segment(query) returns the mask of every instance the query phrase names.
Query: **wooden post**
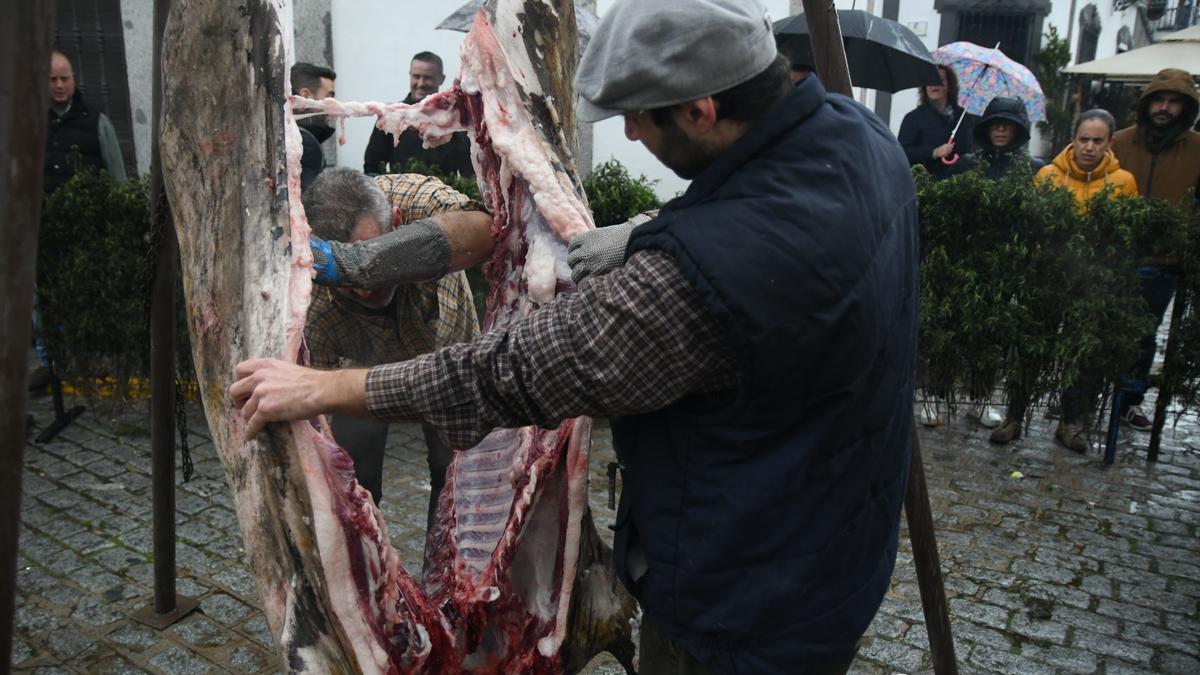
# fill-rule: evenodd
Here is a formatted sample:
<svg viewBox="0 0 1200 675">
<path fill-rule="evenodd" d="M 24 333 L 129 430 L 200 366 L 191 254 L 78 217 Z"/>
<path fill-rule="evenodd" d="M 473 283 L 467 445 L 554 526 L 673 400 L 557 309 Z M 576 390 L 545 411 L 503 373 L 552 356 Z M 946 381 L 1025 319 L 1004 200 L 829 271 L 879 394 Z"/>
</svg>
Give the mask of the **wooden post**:
<svg viewBox="0 0 1200 675">
<path fill-rule="evenodd" d="M 810 40 L 814 57 L 814 67 L 826 90 L 851 96 L 852 92 L 851 80 L 836 9 L 833 0 L 804 0 L 803 5 L 808 24 Z"/>
<path fill-rule="evenodd" d="M 0 23 L 0 49 L 6 56 L 2 59 L 0 83 L 0 166 L 0 294 L 0 672 L 9 672 L 12 645 L 24 446 L 34 276 L 41 205 L 45 137 L 47 126 L 49 64 L 55 1 L 7 0 L 0 5 L 5 21 Z"/>
<path fill-rule="evenodd" d="M 908 523 L 913 556 L 936 675 L 956 675 L 957 669 L 948 606 L 943 583 L 916 424 L 914 419 L 912 439 L 912 456 L 905 502 L 905 512 Z M 834 0 L 804 0 L 803 4 L 808 23 L 816 70 L 827 91 L 852 95 L 852 85 Z"/>
<path fill-rule="evenodd" d="M 916 423 L 914 420 L 912 436 L 912 458 L 905 500 L 905 513 L 908 524 L 912 552 L 927 630 L 934 670 L 937 675 L 953 675 L 958 673 L 947 600 L 940 568 L 940 557 L 938 552 Z"/>
</svg>

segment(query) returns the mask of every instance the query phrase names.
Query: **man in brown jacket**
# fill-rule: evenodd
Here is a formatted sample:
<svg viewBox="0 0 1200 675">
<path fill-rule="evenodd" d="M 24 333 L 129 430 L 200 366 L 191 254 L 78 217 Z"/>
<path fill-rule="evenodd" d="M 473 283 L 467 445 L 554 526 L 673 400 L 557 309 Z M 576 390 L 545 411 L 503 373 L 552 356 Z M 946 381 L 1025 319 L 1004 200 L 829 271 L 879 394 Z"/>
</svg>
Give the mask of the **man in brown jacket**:
<svg viewBox="0 0 1200 675">
<path fill-rule="evenodd" d="M 1112 149 L 1122 167 L 1134 175 L 1140 194 L 1146 198 L 1159 198 L 1174 202 L 1195 199 L 1188 191 L 1200 185 L 1200 134 L 1192 130 L 1200 107 L 1200 100 L 1192 75 L 1182 69 L 1168 68 L 1159 72 L 1143 91 L 1138 104 L 1136 124 L 1115 133 Z M 1159 326 L 1175 289 L 1178 271 L 1161 259 L 1153 259 L 1138 269 L 1143 294 Z M 1142 393 L 1130 393 L 1124 401 L 1129 405 L 1122 414 L 1122 420 L 1135 430 L 1150 431 L 1151 422 L 1141 409 Z M 1134 378 L 1145 384 L 1156 350 L 1155 335 L 1143 337 L 1141 355 L 1134 371 Z"/>
</svg>

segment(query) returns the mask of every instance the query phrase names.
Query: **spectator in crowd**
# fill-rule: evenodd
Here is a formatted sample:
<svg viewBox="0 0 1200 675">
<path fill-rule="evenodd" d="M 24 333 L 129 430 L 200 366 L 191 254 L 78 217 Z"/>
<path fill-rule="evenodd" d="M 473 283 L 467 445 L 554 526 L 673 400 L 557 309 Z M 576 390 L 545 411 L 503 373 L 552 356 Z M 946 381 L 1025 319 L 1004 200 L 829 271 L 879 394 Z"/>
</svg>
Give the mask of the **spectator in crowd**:
<svg viewBox="0 0 1200 675">
<path fill-rule="evenodd" d="M 386 131 L 376 128 L 371 135 L 364 156 L 364 172 L 370 175 L 411 171 L 410 162 L 415 161 L 438 168 L 447 174 L 456 173 L 473 178 L 474 172 L 470 157 L 470 142 L 465 132 L 454 133 L 448 143 L 432 148 L 424 148 L 420 135 L 413 129 L 405 130 L 398 139 Z M 410 92 L 403 102 L 407 104 L 413 104 L 438 91 L 445 79 L 441 57 L 424 50 L 413 57 L 410 64 Z"/>
<path fill-rule="evenodd" d="M 991 179 L 998 180 L 1014 170 L 1035 173 L 1045 165 L 1044 161 L 1030 156 L 1027 149 L 1030 133 L 1028 116 L 1024 103 L 1018 99 L 1010 97 L 997 97 L 990 102 L 983 115 L 974 125 L 973 138 L 976 160 L 982 162 L 985 173 Z"/>
<path fill-rule="evenodd" d="M 324 153 L 321 146 L 334 132 L 334 127 L 326 114 L 300 119 L 298 123 L 303 143 L 301 182 L 302 189 L 306 189 L 325 167 Z M 292 66 L 290 73 L 292 93 L 307 98 L 317 100 L 335 96 L 334 84 L 336 79 L 336 73 L 329 68 L 303 62 L 298 62 Z"/>
<path fill-rule="evenodd" d="M 975 125 L 973 135 L 976 159 L 982 162 L 982 168 L 989 179 L 998 180 L 1013 171 L 1024 171 L 1032 178 L 1034 173 L 1044 166 L 1044 162 L 1030 156 L 1026 148 L 1030 136 L 1028 115 L 1024 105 L 1019 99 L 1008 97 L 996 97 L 989 104 L 983 116 Z M 1008 408 L 1002 424 L 991 433 L 990 442 L 1002 444 L 1007 443 L 1019 436 L 1028 402 L 1026 395 L 1010 383 L 1008 390 Z M 981 421 L 991 422 L 986 408 L 981 415 Z"/>
<path fill-rule="evenodd" d="M 433 178 L 414 174 L 386 175 L 372 178 L 349 168 L 333 168 L 319 176 L 303 194 L 305 211 L 314 234 L 326 241 L 313 242 L 325 261 L 334 256 L 320 251 L 330 242 L 373 242 L 373 247 L 404 252 L 390 259 L 398 277 L 373 279 L 369 288 L 315 287 L 304 334 L 312 366 L 319 368 L 365 367 L 409 359 L 443 346 L 469 341 L 479 334 L 472 293 L 462 269 L 481 260 L 493 248 L 490 236 L 491 219 L 481 206 Z M 378 503 L 382 497 L 382 471 L 388 424 L 381 421 L 334 415 L 331 422 L 333 434 L 354 461 L 356 477 Z M 452 453 L 433 427 L 424 424 L 431 488 L 428 516 L 432 519 Z M 360 247 L 339 247 L 337 260 L 360 259 L 375 254 Z M 473 235 L 447 237 L 446 227 Z M 343 269 L 342 281 L 355 281 L 353 271 Z"/>
<path fill-rule="evenodd" d="M 966 116 L 951 139 L 951 133 L 965 113 L 958 103 L 958 82 L 953 70 L 945 66 L 938 66 L 942 84 L 924 86 L 919 89 L 920 105 L 904 117 L 898 136 L 911 165 L 924 165 L 935 178 L 942 179 L 969 168 L 971 163 L 967 161 L 972 149 L 973 122 L 970 116 Z M 949 161 L 957 154 L 961 160 L 954 164 L 946 164 L 943 160 Z"/>
<path fill-rule="evenodd" d="M 1117 121 L 1104 109 L 1093 109 L 1083 113 L 1076 123 L 1072 142 L 1049 164 L 1043 167 L 1036 175 L 1037 180 L 1070 189 L 1081 211 L 1085 209 L 1089 200 L 1107 189 L 1111 198 L 1138 194 L 1134 176 L 1123 169 L 1111 149 Z M 1085 453 L 1091 448 L 1087 436 L 1087 419 L 1095 400 L 1095 387 L 1081 380 L 1069 386 L 1062 394 L 1062 417 L 1054 435 L 1065 447 L 1079 453 Z"/>
<path fill-rule="evenodd" d="M 1192 130 L 1200 105 L 1192 74 L 1180 69 L 1168 68 L 1159 72 L 1144 90 L 1138 103 L 1136 123 L 1115 133 L 1112 149 L 1122 166 L 1134 176 L 1140 194 L 1147 198 L 1158 198 L 1177 203 L 1185 199 L 1196 199 L 1192 190 L 1200 186 L 1200 134 Z M 1148 252 L 1138 268 L 1142 294 L 1154 319 L 1155 330 L 1143 337 L 1141 354 L 1132 371 L 1133 378 L 1145 385 L 1156 353 L 1156 333 L 1176 289 L 1178 270 L 1169 252 Z M 1121 419 L 1128 426 L 1139 431 L 1151 431 L 1153 424 L 1141 407 L 1144 386 L 1125 395 L 1126 409 L 1121 412 Z"/>
<path fill-rule="evenodd" d="M 76 86 L 72 63 L 62 51 L 54 50 L 51 55 L 51 65 L 49 87 L 49 128 L 46 140 L 43 190 L 49 195 L 72 177 L 78 168 L 105 169 L 119 182 L 126 181 L 126 172 L 118 139 L 111 121 L 105 114 L 90 106 Z M 78 151 L 78 167 L 72 155 Z"/>
</svg>

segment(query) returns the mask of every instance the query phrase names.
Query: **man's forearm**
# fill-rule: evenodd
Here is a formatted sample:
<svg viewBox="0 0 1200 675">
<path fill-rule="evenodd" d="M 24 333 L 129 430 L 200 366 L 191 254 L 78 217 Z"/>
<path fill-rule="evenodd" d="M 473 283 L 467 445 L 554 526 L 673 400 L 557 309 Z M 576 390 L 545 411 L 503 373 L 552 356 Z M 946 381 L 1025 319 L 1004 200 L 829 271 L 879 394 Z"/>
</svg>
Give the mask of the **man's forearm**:
<svg viewBox="0 0 1200 675">
<path fill-rule="evenodd" d="M 336 285 L 371 289 L 432 280 L 451 272 L 460 271 L 485 259 L 495 246 L 490 236 L 491 216 L 478 210 L 440 214 L 405 225 L 380 237 L 356 243 L 329 242 L 337 269 Z"/>
<path fill-rule="evenodd" d="M 321 390 L 324 401 L 322 408 L 329 411 L 329 413 L 357 417 L 371 417 L 366 402 L 366 385 L 367 369 L 348 369 L 344 370 L 323 371 L 325 378 Z"/>
</svg>

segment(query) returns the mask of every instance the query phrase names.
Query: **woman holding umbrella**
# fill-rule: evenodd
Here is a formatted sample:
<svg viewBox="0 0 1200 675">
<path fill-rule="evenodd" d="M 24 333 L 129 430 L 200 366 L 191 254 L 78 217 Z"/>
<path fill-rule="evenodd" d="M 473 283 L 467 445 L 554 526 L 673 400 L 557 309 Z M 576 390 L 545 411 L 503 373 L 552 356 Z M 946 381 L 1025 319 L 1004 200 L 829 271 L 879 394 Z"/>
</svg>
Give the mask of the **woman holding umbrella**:
<svg viewBox="0 0 1200 675">
<path fill-rule="evenodd" d="M 955 159 L 970 153 L 973 128 L 971 118 L 967 118 L 955 129 L 964 113 L 958 102 L 959 93 L 957 79 L 953 70 L 944 65 L 937 67 L 943 84 L 922 86 L 919 91 L 920 105 L 905 116 L 902 122 L 898 138 L 912 165 L 923 164 L 936 179 L 946 178 L 967 168 L 967 162 L 960 162 Z"/>
</svg>

